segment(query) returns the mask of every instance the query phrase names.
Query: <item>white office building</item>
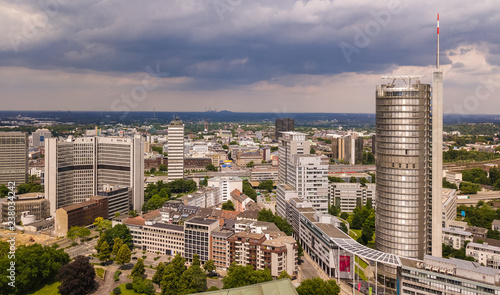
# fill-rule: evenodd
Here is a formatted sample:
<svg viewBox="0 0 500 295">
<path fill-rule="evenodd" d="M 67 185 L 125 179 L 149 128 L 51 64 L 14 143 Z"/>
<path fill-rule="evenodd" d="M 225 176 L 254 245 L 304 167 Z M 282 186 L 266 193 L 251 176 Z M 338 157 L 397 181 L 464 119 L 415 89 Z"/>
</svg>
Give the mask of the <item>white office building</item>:
<svg viewBox="0 0 500 295">
<path fill-rule="evenodd" d="M 218 193 L 220 197 L 215 198 L 223 203 L 224 203 L 231 199 L 231 192 L 235 190 L 243 191 L 242 185 L 243 181 L 241 178 L 237 177 L 225 176 L 220 177 L 216 177 L 208 179 L 208 188 L 219 188 Z"/>
<path fill-rule="evenodd" d="M 376 185 L 373 183 L 367 183 L 363 186 L 359 183 L 331 183 L 330 186 L 329 197 L 331 206 L 335 206 L 340 208 L 342 212 L 352 212 L 357 207 L 366 206 L 368 200 L 370 199 L 372 203 L 372 207 L 375 207 L 375 201 Z"/>
<path fill-rule="evenodd" d="M 130 208 L 141 211 L 144 199 L 144 174 L 143 144 L 140 136 L 138 134 L 133 138 L 99 137 L 86 137 L 59 141 L 55 138 L 51 138 L 46 141 L 45 172 L 45 194 L 50 200 L 50 212 L 53 216 L 58 208 L 85 201 L 92 196 L 98 195 L 98 191 L 104 191 L 104 185 L 127 187 L 131 189 L 132 193 Z"/>
<path fill-rule="evenodd" d="M 168 182 L 175 180 L 184 178 L 184 126 L 182 122 L 179 118 L 175 118 L 170 124 L 168 128 L 168 145 L 167 143 L 168 151 L 167 149 L 168 157 Z"/>
</svg>

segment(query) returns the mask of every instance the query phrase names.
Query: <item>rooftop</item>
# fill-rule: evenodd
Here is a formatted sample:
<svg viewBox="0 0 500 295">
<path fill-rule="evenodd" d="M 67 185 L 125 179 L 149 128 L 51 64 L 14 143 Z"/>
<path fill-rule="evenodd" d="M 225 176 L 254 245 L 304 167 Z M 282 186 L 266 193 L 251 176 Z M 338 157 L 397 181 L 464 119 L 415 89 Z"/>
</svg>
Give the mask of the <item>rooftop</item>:
<svg viewBox="0 0 500 295">
<path fill-rule="evenodd" d="M 198 217 L 194 217 L 190 219 L 185 222 L 187 223 L 207 225 L 210 225 L 214 223 L 219 221 L 215 219 L 210 219 Z"/>
<path fill-rule="evenodd" d="M 160 228 L 170 230 L 180 231 L 183 232 L 184 230 L 184 226 L 180 225 L 169 224 L 165 223 L 155 223 L 155 224 L 147 226 L 144 227 Z"/>
<path fill-rule="evenodd" d="M 219 290 L 215 291 L 199 293 L 196 294 L 219 295 L 298 295 L 296 290 L 292 283 L 289 279 L 281 279 L 283 280 L 278 280 L 255 284 L 237 288 Z"/>
</svg>

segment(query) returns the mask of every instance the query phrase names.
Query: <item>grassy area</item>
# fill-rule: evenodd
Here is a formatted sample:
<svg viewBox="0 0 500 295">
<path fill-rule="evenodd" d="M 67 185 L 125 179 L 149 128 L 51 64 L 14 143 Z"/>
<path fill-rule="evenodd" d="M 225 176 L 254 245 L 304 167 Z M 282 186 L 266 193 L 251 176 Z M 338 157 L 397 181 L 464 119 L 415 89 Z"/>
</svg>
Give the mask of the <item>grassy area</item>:
<svg viewBox="0 0 500 295">
<path fill-rule="evenodd" d="M 364 275 L 364 271 L 356 265 L 355 269 L 356 273 L 362 280 L 367 281 L 368 281 L 368 280 L 365 274 Z"/>
<path fill-rule="evenodd" d="M 349 236 L 355 240 L 359 237 L 361 236 L 361 234 L 362 230 L 352 229 L 350 229 L 349 232 Z"/>
<path fill-rule="evenodd" d="M 102 268 L 95 267 L 95 271 L 97 276 L 102 279 L 104 279 L 105 270 Z"/>
<path fill-rule="evenodd" d="M 368 265 L 366 262 L 358 257 L 356 260 L 361 268 L 365 269 Z"/>
<path fill-rule="evenodd" d="M 133 289 L 127 290 L 125 286 L 127 284 L 122 284 L 118 286 L 120 288 L 121 292 L 122 295 L 136 295 L 139 293 L 136 293 Z M 111 291 L 110 295 L 114 295 L 113 291 L 112 293 Z"/>
<path fill-rule="evenodd" d="M 59 293 L 58 289 L 57 288 L 62 284 L 59 282 L 54 282 L 44 286 L 44 287 L 32 293 L 27 294 L 30 295 L 58 295 Z"/>
</svg>

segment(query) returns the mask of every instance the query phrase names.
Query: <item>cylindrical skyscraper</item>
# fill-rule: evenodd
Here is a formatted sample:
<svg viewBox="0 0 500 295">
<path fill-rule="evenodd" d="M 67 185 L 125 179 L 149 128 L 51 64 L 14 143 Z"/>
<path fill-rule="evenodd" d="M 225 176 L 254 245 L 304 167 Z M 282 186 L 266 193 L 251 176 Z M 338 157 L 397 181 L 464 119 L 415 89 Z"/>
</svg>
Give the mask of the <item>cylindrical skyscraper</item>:
<svg viewBox="0 0 500 295">
<path fill-rule="evenodd" d="M 381 251 L 411 258 L 423 259 L 430 249 L 431 219 L 431 143 L 431 88 L 429 84 L 421 84 L 418 80 L 411 85 L 411 77 L 392 77 L 394 82 L 377 86 L 376 99 L 376 145 L 377 153 L 376 182 L 377 186 L 376 203 L 376 248 Z M 395 87 L 394 80 L 401 79 L 409 84 Z"/>
</svg>

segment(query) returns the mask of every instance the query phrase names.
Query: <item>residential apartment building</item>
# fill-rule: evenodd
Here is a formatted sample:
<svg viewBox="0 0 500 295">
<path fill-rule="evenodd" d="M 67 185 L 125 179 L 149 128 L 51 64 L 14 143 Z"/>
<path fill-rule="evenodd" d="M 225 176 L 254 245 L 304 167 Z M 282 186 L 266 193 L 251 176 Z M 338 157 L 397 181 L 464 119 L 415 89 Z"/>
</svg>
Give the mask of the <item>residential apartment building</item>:
<svg viewBox="0 0 500 295">
<path fill-rule="evenodd" d="M 0 132 L 0 184 L 8 185 L 9 182 L 14 182 L 18 185 L 27 182 L 28 164 L 28 134 L 23 132 Z"/>
<path fill-rule="evenodd" d="M 228 240 L 235 232 L 228 230 L 222 230 L 216 229 L 211 232 L 211 258 L 214 262 L 217 268 L 217 269 L 226 270 L 230 267 L 231 263 L 230 258 L 230 244 Z"/>
<path fill-rule="evenodd" d="M 85 201 L 88 197 L 97 195 L 99 191 L 104 191 L 104 185 L 126 187 L 132 190 L 132 198 L 129 207 L 141 212 L 144 199 L 144 170 L 143 145 L 141 136 L 137 135 L 133 138 L 97 137 L 85 137 L 60 141 L 55 138 L 51 138 L 46 141 L 45 174 L 45 194 L 49 198 L 51 215 L 55 213 L 58 208 Z"/>
<path fill-rule="evenodd" d="M 170 124 L 168 128 L 168 151 L 167 149 L 168 157 L 168 182 L 178 179 L 182 179 L 184 176 L 184 126 L 182 122 L 179 118 L 175 118 Z"/>
<path fill-rule="evenodd" d="M 212 231 L 219 228 L 219 220 L 195 217 L 184 222 L 185 253 L 184 257 L 188 262 L 192 262 L 194 254 L 198 254 L 200 261 L 203 263 L 210 259 L 211 259 L 211 249 L 212 245 L 210 244 Z"/>
<path fill-rule="evenodd" d="M 450 246 L 457 250 L 463 247 L 464 247 L 466 241 L 472 242 L 473 241 L 473 237 L 472 233 L 465 231 L 457 229 L 451 228 L 443 228 L 442 231 L 442 243 L 446 245 Z"/>
<path fill-rule="evenodd" d="M 163 223 L 156 223 L 152 225 L 144 225 L 142 232 L 142 240 L 141 245 L 143 250 L 153 253 L 159 253 L 163 255 L 174 255 L 179 254 L 184 257 L 184 226 L 180 225 L 167 224 Z"/>
<path fill-rule="evenodd" d="M 330 183 L 329 194 L 330 204 L 340 208 L 342 212 L 352 212 L 357 207 L 366 206 L 368 200 L 371 200 L 372 207 L 375 207 L 375 201 L 376 185 L 372 183 L 367 183 L 363 186 L 359 183 Z"/>
<path fill-rule="evenodd" d="M 236 189 L 242 192 L 243 180 L 238 177 L 224 176 L 220 176 L 208 179 L 207 187 L 212 188 L 217 188 L 220 195 L 220 199 L 222 203 L 224 203 L 231 199 L 231 192 Z"/>
<path fill-rule="evenodd" d="M 108 218 L 108 197 L 103 197 L 93 196 L 88 201 L 63 207 L 56 210 L 55 219 L 55 233 L 57 237 L 65 237 L 69 229 L 74 226 L 84 227 L 90 225 L 99 217 Z"/>
<path fill-rule="evenodd" d="M 478 262 L 487 267 L 496 269 L 500 269 L 500 247 L 490 245 L 486 242 L 482 244 L 472 242 L 467 244 L 466 251 L 466 255 L 475 258 Z"/>
</svg>

